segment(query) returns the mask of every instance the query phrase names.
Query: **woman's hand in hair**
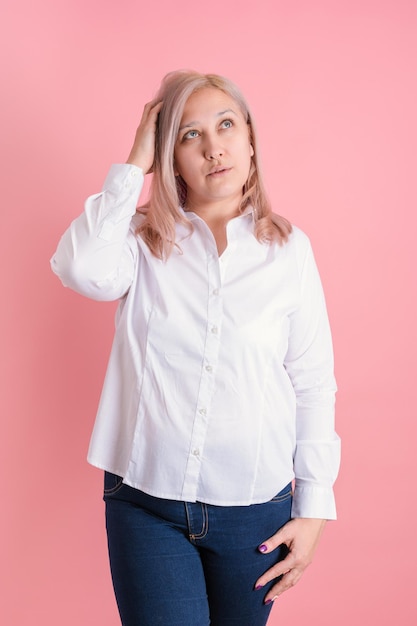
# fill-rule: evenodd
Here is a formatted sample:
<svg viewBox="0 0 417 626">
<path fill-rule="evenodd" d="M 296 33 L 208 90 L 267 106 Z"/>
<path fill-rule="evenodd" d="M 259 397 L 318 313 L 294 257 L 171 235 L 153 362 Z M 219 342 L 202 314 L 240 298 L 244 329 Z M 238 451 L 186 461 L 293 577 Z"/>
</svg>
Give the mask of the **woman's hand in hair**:
<svg viewBox="0 0 417 626">
<path fill-rule="evenodd" d="M 262 544 L 258 549 L 265 554 L 271 552 L 284 543 L 288 549 L 288 554 L 284 559 L 265 572 L 255 583 L 255 588 L 259 589 L 275 578 L 281 577 L 266 595 L 264 600 L 266 604 L 274 600 L 282 593 L 296 584 L 306 568 L 312 561 L 326 523 L 324 519 L 294 518 L 286 524 L 276 533 Z"/>
<path fill-rule="evenodd" d="M 135 140 L 128 158 L 127 163 L 135 165 L 141 168 L 145 174 L 151 171 L 153 166 L 155 151 L 155 139 L 158 115 L 163 103 L 161 101 L 154 105 L 152 102 L 145 105 L 141 120 L 136 132 Z"/>
</svg>

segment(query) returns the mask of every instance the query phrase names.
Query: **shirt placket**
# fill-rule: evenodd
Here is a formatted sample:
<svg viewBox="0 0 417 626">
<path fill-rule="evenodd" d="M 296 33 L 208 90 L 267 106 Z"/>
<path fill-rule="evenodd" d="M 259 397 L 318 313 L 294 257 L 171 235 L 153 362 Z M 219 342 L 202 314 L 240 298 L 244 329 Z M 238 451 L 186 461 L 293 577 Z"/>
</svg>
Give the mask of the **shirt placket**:
<svg viewBox="0 0 417 626">
<path fill-rule="evenodd" d="M 200 381 L 193 425 L 182 493 L 182 499 L 195 502 L 198 488 L 198 481 L 204 459 L 204 447 L 210 416 L 210 410 L 215 387 L 215 381 L 221 338 L 221 331 L 223 312 L 221 276 L 218 255 L 211 251 L 207 256 L 207 281 L 208 285 L 207 316 L 206 332 Z"/>
</svg>

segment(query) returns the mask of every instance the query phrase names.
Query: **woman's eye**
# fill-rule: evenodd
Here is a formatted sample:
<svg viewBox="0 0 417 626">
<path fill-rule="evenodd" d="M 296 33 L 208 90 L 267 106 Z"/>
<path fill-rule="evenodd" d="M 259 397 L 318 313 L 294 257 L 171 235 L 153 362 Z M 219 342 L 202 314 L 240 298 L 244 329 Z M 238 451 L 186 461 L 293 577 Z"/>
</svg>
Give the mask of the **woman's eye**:
<svg viewBox="0 0 417 626">
<path fill-rule="evenodd" d="M 233 124 L 231 120 L 224 120 L 221 125 L 224 128 L 231 128 Z"/>
<path fill-rule="evenodd" d="M 194 130 L 192 130 L 188 132 L 183 136 L 183 139 L 192 139 L 198 136 L 198 131 Z"/>
</svg>

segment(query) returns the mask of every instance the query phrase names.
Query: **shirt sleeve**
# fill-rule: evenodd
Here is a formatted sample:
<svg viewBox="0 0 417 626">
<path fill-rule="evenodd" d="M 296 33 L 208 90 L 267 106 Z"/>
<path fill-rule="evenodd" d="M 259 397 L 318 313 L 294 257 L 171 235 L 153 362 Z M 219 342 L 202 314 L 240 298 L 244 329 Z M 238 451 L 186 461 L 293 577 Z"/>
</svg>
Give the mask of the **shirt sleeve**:
<svg viewBox="0 0 417 626">
<path fill-rule="evenodd" d="M 285 366 L 296 394 L 296 447 L 294 457 L 295 489 L 293 502 L 292 517 L 302 517 L 326 519 L 336 519 L 336 511 L 333 490 L 333 484 L 338 474 L 340 459 L 340 440 L 334 429 L 334 412 L 336 385 L 333 370 L 333 352 L 331 335 L 322 286 L 310 243 L 306 237 L 306 246 L 302 246 L 303 252 L 299 252 L 300 280 L 300 296 L 299 305 L 291 316 L 289 345 L 285 361 Z"/>
<path fill-rule="evenodd" d="M 144 178 L 142 170 L 134 165 L 126 164 L 116 164 L 111 167 L 100 193 L 91 196 L 86 200 L 84 212 L 74 220 L 62 237 L 51 260 L 51 267 L 54 273 L 58 275 L 64 285 L 90 298 L 105 301 L 118 299 L 127 292 L 132 282 L 138 251 L 134 233 L 131 227 L 132 218 L 136 212 L 136 207 Z"/>
</svg>

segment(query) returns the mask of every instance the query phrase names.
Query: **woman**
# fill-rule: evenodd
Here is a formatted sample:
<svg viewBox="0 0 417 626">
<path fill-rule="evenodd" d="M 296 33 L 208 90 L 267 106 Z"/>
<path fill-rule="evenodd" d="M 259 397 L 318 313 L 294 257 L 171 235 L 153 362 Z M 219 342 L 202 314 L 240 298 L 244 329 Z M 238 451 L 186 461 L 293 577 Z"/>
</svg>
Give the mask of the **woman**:
<svg viewBox="0 0 417 626">
<path fill-rule="evenodd" d="M 222 625 L 257 626 L 266 624 L 273 600 L 296 582 L 311 561 L 326 520 L 336 517 L 332 488 L 338 470 L 340 441 L 334 431 L 334 382 L 331 337 L 320 281 L 308 238 L 285 219 L 272 214 L 261 180 L 255 129 L 245 100 L 233 83 L 219 76 L 182 71 L 167 75 L 155 99 L 146 105 L 127 164 L 112 166 L 101 193 L 88 198 L 84 213 L 66 231 L 52 260 L 52 268 L 66 286 L 97 300 L 119 300 L 114 342 L 89 451 L 89 462 L 105 471 L 106 520 L 112 579 L 123 625 L 191 626 Z M 136 206 L 145 174 L 153 171 L 150 201 L 137 213 Z"/>
</svg>

